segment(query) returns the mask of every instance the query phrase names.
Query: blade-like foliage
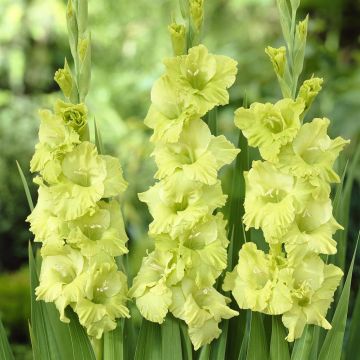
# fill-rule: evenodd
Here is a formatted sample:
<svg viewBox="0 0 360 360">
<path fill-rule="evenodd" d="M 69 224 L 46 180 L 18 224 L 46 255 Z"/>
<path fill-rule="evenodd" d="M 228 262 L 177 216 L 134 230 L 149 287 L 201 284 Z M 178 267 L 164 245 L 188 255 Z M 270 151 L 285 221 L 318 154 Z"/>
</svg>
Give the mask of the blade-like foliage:
<svg viewBox="0 0 360 360">
<path fill-rule="evenodd" d="M 6 360 L 13 360 L 14 358 L 13 354 L 11 350 L 10 345 L 7 338 L 5 330 L 2 323 L 1 318 L 0 320 L 0 358 Z"/>
<path fill-rule="evenodd" d="M 161 334 L 160 325 L 143 319 L 142 322 L 135 353 L 135 360 L 141 360 L 145 359 L 150 360 L 157 360 L 161 359 L 162 352 L 161 349 L 162 344 L 161 339 Z"/>
<path fill-rule="evenodd" d="M 181 360 L 182 358 L 181 337 L 180 333 L 179 320 L 174 318 L 171 314 L 168 314 L 164 322 L 161 326 L 162 350 L 162 359 L 177 360 Z"/>
<path fill-rule="evenodd" d="M 251 328 L 248 347 L 246 360 L 251 360 L 268 359 L 269 355 L 269 349 L 264 326 L 262 314 L 253 311 L 251 319 Z"/>
<path fill-rule="evenodd" d="M 351 319 L 348 342 L 346 346 L 346 352 L 349 354 L 355 354 L 358 352 L 359 346 L 360 323 L 360 291 L 359 289 L 357 294 L 354 308 Z"/>
<path fill-rule="evenodd" d="M 191 342 L 189 337 L 188 334 L 186 325 L 182 322 L 180 322 L 180 331 L 182 347 L 182 359 L 185 360 L 191 360 L 193 359 L 193 355 Z"/>
<path fill-rule="evenodd" d="M 324 360 L 328 359 L 339 360 L 341 359 L 342 349 L 346 324 L 348 310 L 350 291 L 353 269 L 359 237 L 359 235 L 357 241 L 355 248 L 353 256 L 348 272 L 344 286 L 331 323 L 332 329 L 328 332 L 326 336 L 318 358 L 320 360 Z"/>
<path fill-rule="evenodd" d="M 104 358 L 108 360 L 123 360 L 124 358 L 123 336 L 124 328 L 124 319 L 122 319 L 117 321 L 117 325 L 116 329 L 110 332 L 104 333 Z"/>
<path fill-rule="evenodd" d="M 296 340 L 294 346 L 291 356 L 291 360 L 298 360 L 309 359 L 309 355 L 311 351 L 314 331 L 314 326 L 312 325 L 307 325 L 304 330 L 302 335 L 300 339 Z"/>
<path fill-rule="evenodd" d="M 271 334 L 270 353 L 270 360 L 289 360 L 290 358 L 288 343 L 285 339 L 286 335 L 286 332 L 281 320 L 280 316 L 272 316 L 272 330 Z"/>
<path fill-rule="evenodd" d="M 26 196 L 29 207 L 31 211 L 34 209 L 33 201 L 31 195 L 26 179 L 24 174 L 18 161 L 16 161 L 17 166 L 22 182 Z"/>
</svg>

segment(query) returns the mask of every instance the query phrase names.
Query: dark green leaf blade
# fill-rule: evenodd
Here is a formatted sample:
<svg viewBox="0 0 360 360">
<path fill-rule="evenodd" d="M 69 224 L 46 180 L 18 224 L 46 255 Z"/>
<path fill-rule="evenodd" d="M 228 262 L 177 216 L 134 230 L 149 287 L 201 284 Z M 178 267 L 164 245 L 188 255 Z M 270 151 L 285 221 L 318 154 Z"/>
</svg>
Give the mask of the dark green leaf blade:
<svg viewBox="0 0 360 360">
<path fill-rule="evenodd" d="M 173 360 L 182 360 L 182 351 L 180 329 L 179 324 L 179 320 L 175 318 L 170 314 L 168 314 L 164 322 L 161 326 L 162 350 L 162 359 Z"/>
<path fill-rule="evenodd" d="M 262 314 L 257 312 L 253 312 L 251 318 L 251 328 L 248 348 L 246 360 L 265 360 L 269 358 L 269 350 L 263 321 Z"/>
<path fill-rule="evenodd" d="M 143 319 L 137 343 L 135 354 L 135 360 L 145 360 L 143 359 L 152 360 L 157 360 L 161 359 L 161 334 L 160 325 Z"/>
<path fill-rule="evenodd" d="M 104 333 L 104 359 L 109 360 L 123 360 L 124 358 L 123 334 L 124 330 L 124 319 L 122 319 L 117 321 L 117 326 L 115 330 L 108 332 Z"/>
<path fill-rule="evenodd" d="M 349 301 L 351 283 L 352 279 L 352 275 L 359 237 L 359 234 L 357 240 L 353 256 L 342 292 L 333 317 L 331 325 L 332 325 L 332 329 L 328 331 L 321 349 L 318 360 L 326 360 L 330 358 L 334 360 L 340 360 L 341 356 L 347 317 Z"/>
<path fill-rule="evenodd" d="M 29 207 L 31 211 L 34 209 L 34 206 L 30 191 L 24 174 L 18 161 L 16 161 L 17 166 L 22 182 L 26 196 Z"/>
<path fill-rule="evenodd" d="M 2 323 L 1 318 L 0 321 L 0 358 L 6 360 L 14 360 L 14 357 L 10 347 L 10 345 L 7 338 L 5 330 Z"/>
<path fill-rule="evenodd" d="M 311 351 L 314 331 L 314 326 L 312 325 L 307 325 L 304 330 L 302 335 L 300 339 L 296 340 L 294 346 L 291 356 L 291 360 L 298 360 L 309 359 L 309 355 Z"/>
<path fill-rule="evenodd" d="M 272 330 L 271 334 L 270 353 L 270 360 L 289 360 L 290 358 L 288 343 L 285 339 L 286 335 L 286 332 L 281 320 L 280 316 L 272 316 Z"/>
</svg>

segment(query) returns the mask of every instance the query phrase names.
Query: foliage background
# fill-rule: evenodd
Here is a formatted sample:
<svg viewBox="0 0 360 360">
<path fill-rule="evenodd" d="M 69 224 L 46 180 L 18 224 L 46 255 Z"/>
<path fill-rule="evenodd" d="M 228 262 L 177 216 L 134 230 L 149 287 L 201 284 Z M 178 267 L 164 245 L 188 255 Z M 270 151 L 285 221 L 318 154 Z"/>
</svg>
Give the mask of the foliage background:
<svg viewBox="0 0 360 360">
<path fill-rule="evenodd" d="M 69 56 L 65 18 L 65 0 L 0 0 L 0 279 L 0 314 L 7 329 L 19 359 L 31 358 L 28 349 L 27 320 L 29 316 L 29 296 L 27 267 L 27 242 L 32 238 L 24 222 L 29 211 L 14 160 L 19 161 L 30 182 L 31 177 L 27 169 L 37 138 L 38 121 L 37 112 L 38 107 L 50 107 L 58 92 L 53 76 L 55 70 L 63 64 L 64 55 Z M 149 243 L 146 233 L 150 218 L 144 205 L 137 200 L 136 193 L 144 190 L 153 182 L 154 164 L 150 158 L 151 146 L 148 141 L 149 133 L 142 122 L 150 102 L 150 89 L 153 82 L 162 72 L 162 57 L 172 54 L 166 28 L 172 16 L 178 17 L 177 0 L 122 0 L 90 1 L 89 6 L 93 45 L 93 77 L 88 103 L 91 115 L 96 116 L 108 152 L 119 157 L 130 185 L 124 200 L 124 211 L 129 234 L 134 274 Z M 345 156 L 350 157 L 359 143 L 360 133 L 360 21 L 360 0 L 303 0 L 300 11 L 303 16 L 310 14 L 309 37 L 304 74 L 308 78 L 312 73 L 325 78 L 325 85 L 313 108 L 313 114 L 329 117 L 332 121 L 331 134 L 351 138 L 352 142 Z M 249 101 L 274 101 L 280 94 L 272 68 L 263 51 L 265 45 L 282 46 L 279 22 L 275 2 L 271 0 L 207 0 L 204 41 L 211 51 L 231 56 L 239 62 L 238 80 L 231 90 L 231 105 L 220 112 L 220 128 L 230 139 L 235 140 L 235 130 L 232 122 L 233 110 L 242 104 L 245 92 Z M 360 186 L 360 169 L 358 169 L 354 186 L 348 253 L 350 258 L 360 218 Z M 353 292 L 358 289 L 360 270 L 358 266 L 354 273 Z M 223 175 L 225 191 L 229 180 L 226 171 Z M 36 198 L 36 188 L 32 186 L 33 197 Z"/>
</svg>

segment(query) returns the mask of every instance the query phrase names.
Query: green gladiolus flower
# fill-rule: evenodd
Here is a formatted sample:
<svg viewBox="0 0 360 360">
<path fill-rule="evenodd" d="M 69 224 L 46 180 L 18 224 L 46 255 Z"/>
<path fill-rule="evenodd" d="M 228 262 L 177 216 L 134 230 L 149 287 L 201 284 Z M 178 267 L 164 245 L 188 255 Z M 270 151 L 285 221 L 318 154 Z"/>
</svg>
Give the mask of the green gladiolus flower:
<svg viewBox="0 0 360 360">
<path fill-rule="evenodd" d="M 55 104 L 55 114 L 61 117 L 66 125 L 72 128 L 79 133 L 84 128 L 87 123 L 87 107 L 83 103 L 74 105 L 74 104 L 64 102 L 58 99 Z"/>
<path fill-rule="evenodd" d="M 129 296 L 136 298 L 136 305 L 143 316 L 150 321 L 159 323 L 163 322 L 167 313 L 172 300 L 172 293 L 170 286 L 175 284 L 183 278 L 184 274 L 184 267 L 182 263 L 177 261 L 173 253 L 162 251 L 155 251 L 143 258 L 142 265 L 138 273 L 133 282 L 133 286 L 129 291 Z"/>
<path fill-rule="evenodd" d="M 96 203 L 103 197 L 105 189 L 104 183 L 106 178 L 106 163 L 104 159 L 98 155 L 95 145 L 88 142 L 83 142 L 71 152 L 65 155 L 61 165 L 62 172 L 58 183 L 49 188 L 54 200 L 54 211 L 64 220 L 73 220 L 83 215 L 90 210 L 94 208 Z"/>
<path fill-rule="evenodd" d="M 268 162 L 254 161 L 249 172 L 244 173 L 246 185 L 244 224 L 246 225 L 246 230 L 252 227 L 263 230 L 265 238 L 269 243 L 278 242 L 281 237 L 286 233 L 293 222 L 297 213 L 301 211 L 304 206 L 304 201 L 309 198 L 311 192 L 311 188 L 309 184 L 299 181 L 292 176 L 281 172 Z"/>
<path fill-rule="evenodd" d="M 97 205 L 96 210 L 91 214 L 89 213 L 69 223 L 70 232 L 68 236 L 67 242 L 73 246 L 80 248 L 81 252 L 84 256 L 93 256 L 100 252 L 104 252 L 112 256 L 119 256 L 129 252 L 125 245 L 128 239 L 125 230 L 119 203 L 115 200 L 111 200 L 110 202 L 100 201 Z"/>
<path fill-rule="evenodd" d="M 226 196 L 222 192 L 221 185 L 219 181 L 214 185 L 211 186 L 198 184 L 192 181 L 182 181 L 182 189 L 175 186 L 181 179 L 176 176 L 170 179 L 170 184 L 163 181 L 159 182 L 143 193 L 139 194 L 139 199 L 148 204 L 150 213 L 154 219 L 149 228 L 150 235 L 153 235 L 165 233 L 169 233 L 171 237 L 175 237 L 182 232 L 190 229 L 202 218 L 207 214 L 213 212 L 217 207 L 221 207 L 225 204 Z M 174 179 L 179 181 L 171 181 Z"/>
<path fill-rule="evenodd" d="M 184 278 L 179 285 L 172 287 L 172 301 L 170 309 L 174 316 L 179 318 L 185 321 L 189 327 L 189 335 L 195 350 L 199 349 L 203 345 L 208 344 L 214 339 L 218 338 L 221 332 L 218 326 L 222 319 L 229 319 L 239 314 L 227 306 L 231 299 L 224 296 L 211 287 L 203 288 L 199 288 L 195 285 L 194 281 L 189 278 Z"/>
<path fill-rule="evenodd" d="M 41 121 L 39 132 L 39 142 L 36 146 L 34 155 L 30 163 L 30 168 L 31 172 L 38 172 L 43 176 L 44 180 L 50 183 L 56 182 L 61 170 L 59 161 L 66 153 L 71 152 L 80 141 L 79 136 L 74 130 L 66 126 L 59 117 L 55 115 L 49 110 L 41 110 L 39 113 Z"/>
<path fill-rule="evenodd" d="M 101 262 L 99 264 L 95 264 L 89 271 L 85 288 L 85 296 L 75 303 L 74 308 L 79 317 L 80 323 L 87 329 L 87 333 L 95 338 L 100 339 L 104 332 L 112 330 L 116 328 L 116 318 L 121 317 L 130 317 L 129 312 L 126 306 L 127 296 L 127 285 L 126 276 L 120 271 L 118 271 L 115 263 Z"/>
<path fill-rule="evenodd" d="M 163 251 L 170 251 L 176 249 L 178 255 L 185 267 L 185 275 L 193 279 L 198 287 L 201 288 L 212 286 L 222 271 L 226 268 L 227 260 L 227 253 L 226 249 L 229 242 L 226 235 L 226 223 L 221 213 L 217 213 L 216 216 L 208 215 L 189 230 L 180 234 L 177 238 L 173 239 L 168 235 L 158 235 L 154 237 L 156 249 Z"/>
<path fill-rule="evenodd" d="M 327 129 L 330 123 L 328 119 L 315 118 L 311 123 L 307 123 L 302 126 L 292 144 L 290 144 L 282 149 L 279 155 L 279 163 L 280 168 L 292 173 L 299 177 L 320 179 L 328 183 L 339 182 L 340 178 L 333 169 L 333 164 L 344 147 L 349 141 L 337 136 L 333 141 L 327 134 Z"/>
<path fill-rule="evenodd" d="M 54 255 L 64 246 L 64 240 L 69 232 L 67 224 L 60 219 L 53 210 L 53 199 L 47 187 L 40 186 L 37 193 L 39 194 L 37 203 L 33 211 L 26 219 L 30 224 L 30 230 L 35 236 L 35 241 L 43 244 L 41 251 L 42 255 Z"/>
<path fill-rule="evenodd" d="M 290 227 L 288 232 L 284 236 L 282 240 L 285 244 L 285 248 L 288 255 L 289 261 L 293 264 L 298 264 L 308 253 L 325 254 L 336 254 L 336 242 L 332 237 L 336 231 L 343 228 L 337 223 L 332 214 L 332 207 L 330 199 L 324 201 L 312 200 L 308 203 L 304 212 L 300 214 L 296 215 L 294 222 Z"/>
<path fill-rule="evenodd" d="M 341 269 L 331 264 L 327 265 L 315 254 L 309 254 L 294 270 L 293 276 L 294 280 L 292 293 L 293 305 L 290 310 L 286 311 L 282 317 L 282 321 L 289 331 L 288 335 L 286 339 L 291 342 L 298 338 L 302 335 L 304 328 L 306 324 L 312 324 L 320 326 L 326 329 L 331 329 L 330 323 L 326 320 L 325 316 L 330 305 L 333 300 L 334 293 L 339 284 L 343 274 Z"/>
<path fill-rule="evenodd" d="M 237 70 L 237 63 L 229 57 L 209 54 L 207 48 L 203 45 L 199 45 L 190 49 L 188 55 L 186 55 L 165 59 L 166 73 L 174 82 L 179 89 L 180 95 L 185 98 L 186 104 L 193 104 L 197 107 L 200 114 L 204 114 L 213 108 L 214 106 L 227 104 L 229 100 L 229 96 L 227 89 L 234 83 Z"/>
<path fill-rule="evenodd" d="M 292 308 L 292 301 L 289 286 L 292 279 L 290 270 L 283 266 L 278 265 L 275 258 L 257 249 L 255 244 L 250 242 L 243 245 L 239 253 L 239 260 L 238 264 L 231 273 L 227 273 L 224 281 L 223 288 L 226 291 L 231 291 L 237 302 L 240 308 L 252 310 L 274 315 L 282 314 Z"/>
<path fill-rule="evenodd" d="M 243 134 L 248 140 L 249 145 L 255 147 L 259 147 L 260 154 L 266 160 L 273 162 L 277 162 L 277 156 L 282 146 L 291 142 L 295 137 L 300 127 L 300 116 L 304 109 L 304 105 L 303 101 L 295 101 L 287 98 L 277 102 L 275 105 L 269 103 L 263 104 L 259 103 L 255 103 L 250 106 L 250 109 L 240 108 L 235 112 L 235 125 L 242 130 Z"/>
<path fill-rule="evenodd" d="M 165 75 L 156 81 L 152 89 L 151 94 L 152 105 L 150 107 L 144 122 L 147 126 L 155 131 L 150 139 L 152 142 L 174 143 L 178 141 L 184 125 L 193 120 L 200 118 L 205 113 L 200 113 L 198 107 L 191 103 L 187 103 L 180 93 L 175 82 L 170 77 Z"/>
<path fill-rule="evenodd" d="M 217 173 L 221 167 L 232 162 L 239 152 L 223 135 L 215 137 L 210 132 L 209 127 L 200 119 L 191 122 L 185 126 L 177 143 L 159 144 L 154 150 L 153 155 L 158 166 L 158 170 L 155 177 L 159 179 L 170 176 L 181 169 L 186 178 L 204 183 L 211 186 L 217 182 Z"/>
<path fill-rule="evenodd" d="M 43 300 L 47 302 L 54 302 L 60 313 L 60 319 L 65 322 L 69 322 L 69 320 L 65 315 L 65 308 L 70 304 L 72 304 L 80 300 L 84 295 L 87 276 L 86 271 L 87 263 L 79 251 L 75 250 L 68 246 L 64 246 L 61 251 L 59 251 L 57 255 L 45 256 L 42 262 L 40 276 L 40 283 L 36 290 L 37 300 Z"/>
</svg>

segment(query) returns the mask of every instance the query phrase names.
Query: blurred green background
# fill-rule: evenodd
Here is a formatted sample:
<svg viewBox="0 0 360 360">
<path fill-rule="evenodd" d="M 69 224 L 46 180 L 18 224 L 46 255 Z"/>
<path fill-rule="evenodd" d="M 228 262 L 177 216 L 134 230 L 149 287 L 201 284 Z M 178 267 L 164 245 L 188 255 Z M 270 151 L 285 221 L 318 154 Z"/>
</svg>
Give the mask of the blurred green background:
<svg viewBox="0 0 360 360">
<path fill-rule="evenodd" d="M 31 238 L 25 219 L 29 211 L 15 162 L 19 161 L 30 183 L 29 164 L 37 138 L 38 125 L 37 108 L 50 107 L 59 93 L 53 78 L 54 72 L 63 65 L 64 56 L 70 57 L 67 39 L 64 0 L 0 0 L 0 309 L 0 313 L 17 355 L 17 359 L 30 359 L 27 325 L 29 314 L 29 296 L 27 267 L 27 243 Z M 149 105 L 151 85 L 163 70 L 162 57 L 172 54 L 166 27 L 173 16 L 179 18 L 177 0 L 113 0 L 99 1 L 89 0 L 90 23 L 93 43 L 93 71 L 92 84 L 87 103 L 100 128 L 108 153 L 119 157 L 130 185 L 124 200 L 124 210 L 135 271 L 149 242 L 146 236 L 147 225 L 150 219 L 146 207 L 137 200 L 137 193 L 144 190 L 153 182 L 154 164 L 149 157 L 151 146 L 148 141 L 149 133 L 142 121 Z M 360 0 L 302 0 L 301 17 L 310 14 L 309 34 L 304 79 L 314 74 L 325 78 L 324 89 L 313 106 L 312 115 L 329 117 L 332 121 L 331 135 L 341 135 L 353 141 L 346 151 L 346 156 L 350 158 L 359 142 L 360 124 Z M 207 0 L 206 5 L 206 17 L 203 41 L 211 51 L 231 56 L 239 62 L 238 80 L 231 90 L 231 105 L 220 111 L 220 129 L 233 141 L 237 135 L 232 122 L 234 109 L 242 104 L 245 92 L 249 101 L 273 101 L 281 96 L 272 68 L 264 53 L 265 45 L 283 46 L 275 1 L 269 0 Z M 354 186 L 351 223 L 349 241 L 354 242 L 359 221 L 360 195 L 360 169 L 358 169 Z M 353 289 L 358 287 L 360 270 L 356 268 Z M 230 176 L 225 170 L 224 177 L 225 192 Z M 34 199 L 37 190 L 31 186 Z M 347 248 L 350 256 L 353 246 Z"/>
</svg>

